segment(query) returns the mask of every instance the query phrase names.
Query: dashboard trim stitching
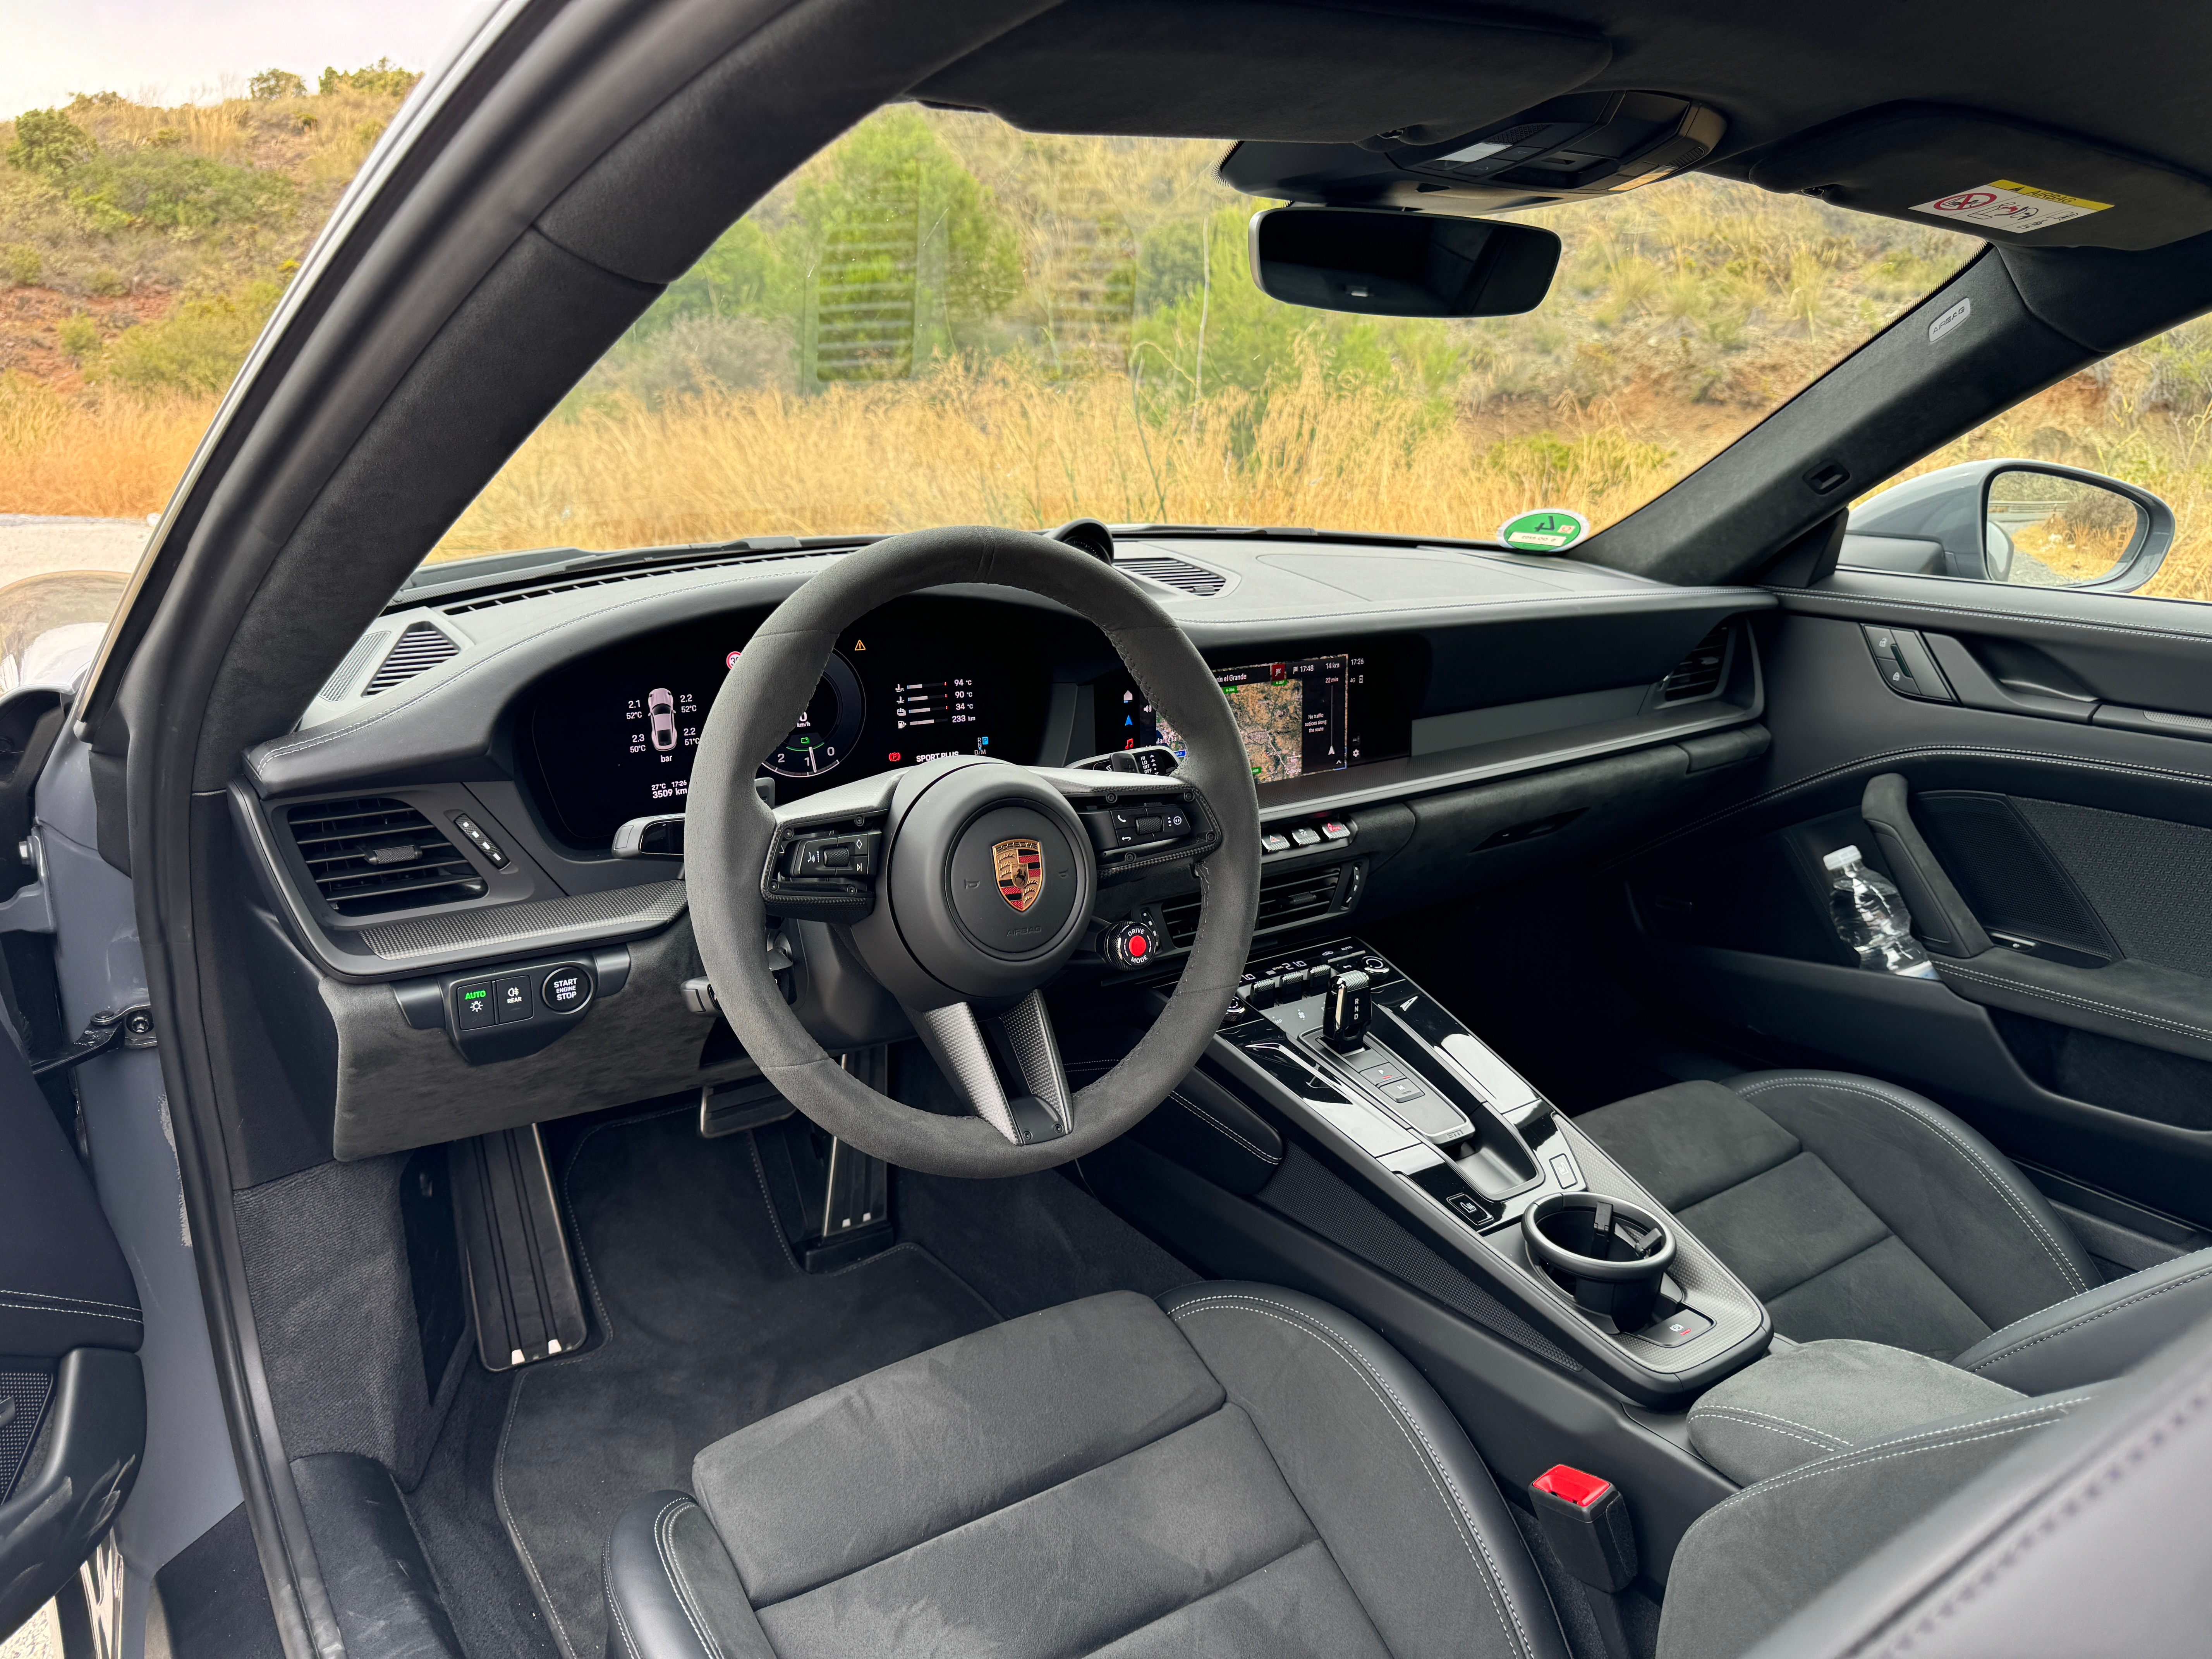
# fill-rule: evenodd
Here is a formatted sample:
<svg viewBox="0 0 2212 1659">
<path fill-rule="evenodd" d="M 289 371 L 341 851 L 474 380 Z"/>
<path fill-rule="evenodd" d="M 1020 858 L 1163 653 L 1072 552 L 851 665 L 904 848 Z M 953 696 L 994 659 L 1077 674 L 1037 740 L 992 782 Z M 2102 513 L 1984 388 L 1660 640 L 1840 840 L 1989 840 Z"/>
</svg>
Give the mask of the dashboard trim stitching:
<svg viewBox="0 0 2212 1659">
<path fill-rule="evenodd" d="M 1733 805 L 1674 830 L 1617 859 L 1607 867 L 1617 867 L 1741 813 L 1784 800 L 1792 795 L 1856 772 L 1875 770 L 1899 759 L 1958 757 L 2035 761 L 2083 770 L 2118 774 L 2151 780 L 2178 782 L 2201 787 L 2212 787 L 2212 777 L 2135 763 L 2089 759 L 2039 750 L 1962 744 L 1927 744 L 1894 748 L 1836 764 Z"/>
<path fill-rule="evenodd" d="M 1983 622 L 1995 621 L 2120 635 L 2131 638 L 2159 639 L 2212 648 L 2212 635 L 2179 629 L 2099 623 L 1905 598 L 1856 595 L 1805 588 L 1773 588 L 1784 608 L 1796 614 L 1821 615 L 1817 606 L 1829 605 L 1868 606 L 1889 611 L 1917 611 Z"/>
</svg>

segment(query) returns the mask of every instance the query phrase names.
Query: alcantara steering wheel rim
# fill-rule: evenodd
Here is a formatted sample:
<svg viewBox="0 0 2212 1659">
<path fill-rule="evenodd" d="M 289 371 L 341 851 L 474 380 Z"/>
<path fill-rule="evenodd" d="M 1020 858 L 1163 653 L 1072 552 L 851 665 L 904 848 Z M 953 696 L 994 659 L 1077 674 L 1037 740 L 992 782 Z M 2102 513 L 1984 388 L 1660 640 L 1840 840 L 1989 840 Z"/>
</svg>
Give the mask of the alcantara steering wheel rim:
<svg viewBox="0 0 2212 1659">
<path fill-rule="evenodd" d="M 1090 1152 L 1133 1127 L 1197 1063 L 1240 982 L 1255 919 L 1260 855 L 1257 798 L 1241 736 L 1212 674 L 1176 621 L 1134 584 L 1090 555 L 1037 535 L 986 526 L 913 532 L 845 556 L 784 601 L 753 635 L 717 696 L 701 734 L 686 807 L 685 872 L 697 945 L 724 1015 L 764 1077 L 812 1121 L 861 1151 L 915 1170 L 960 1176 L 1008 1176 L 1049 1167 Z M 798 721 L 839 634 L 875 607 L 917 591 L 957 583 L 1006 585 L 1060 602 L 1098 626 L 1156 709 L 1187 739 L 1188 757 L 1172 780 L 1142 780 L 1145 793 L 1181 790 L 1190 800 L 1202 853 L 1162 851 L 1146 864 L 1189 858 L 1201 889 L 1199 928 L 1168 1004 L 1135 1047 L 1101 1079 L 1051 1102 L 1042 1087 L 994 1112 L 990 1083 L 948 1076 L 978 1115 L 951 1116 L 913 1109 L 874 1091 L 830 1058 L 786 1002 L 763 950 L 773 890 L 781 914 L 808 914 L 775 861 L 795 833 L 824 821 L 824 796 L 777 811 L 763 805 L 752 786 L 759 765 Z M 1097 876 L 1070 866 L 1082 901 L 1072 935 L 987 949 L 964 923 L 948 928 L 922 910 L 950 908 L 954 869 L 973 869 L 980 822 L 994 810 L 1031 813 L 1029 838 L 1080 862 L 1093 857 L 1079 832 L 1053 840 L 1054 805 L 1129 789 L 1129 775 L 969 762 L 937 763 L 879 780 L 886 815 L 866 921 L 851 896 L 818 914 L 853 921 L 863 962 L 896 994 L 948 1073 L 975 1051 L 975 1006 L 1006 1005 L 1024 1079 L 1042 1079 L 1030 1062 L 1040 1042 L 1052 1076 L 1060 1073 L 1040 991 L 1080 938 Z M 902 865 L 902 857 L 942 859 L 944 869 Z M 890 917 L 895 891 L 915 912 Z"/>
</svg>

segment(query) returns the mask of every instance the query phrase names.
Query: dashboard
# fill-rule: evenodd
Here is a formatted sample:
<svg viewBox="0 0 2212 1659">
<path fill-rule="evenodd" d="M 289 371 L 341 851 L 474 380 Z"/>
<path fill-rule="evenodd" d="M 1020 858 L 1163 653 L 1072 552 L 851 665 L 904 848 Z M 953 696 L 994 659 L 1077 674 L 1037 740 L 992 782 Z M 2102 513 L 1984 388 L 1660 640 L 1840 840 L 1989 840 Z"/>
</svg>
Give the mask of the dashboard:
<svg viewBox="0 0 2212 1659">
<path fill-rule="evenodd" d="M 781 805 L 841 783 L 950 755 L 988 755 L 1026 763 L 1036 760 L 1045 710 L 1047 669 L 1036 649 L 968 607 L 920 600 L 884 609 L 841 635 L 799 721 L 763 768 Z M 524 696 L 517 724 L 527 772 L 549 826 L 576 848 L 606 848 L 622 823 L 639 816 L 683 811 L 702 726 L 758 618 L 739 617 L 686 623 L 590 654 L 542 681 Z"/>
<path fill-rule="evenodd" d="M 706 718 L 735 660 L 775 605 L 852 545 L 775 543 L 645 564 L 595 559 L 426 580 L 394 598 L 290 731 L 251 749 L 228 799 L 260 900 L 240 948 L 275 1018 L 338 1056 L 306 1133 L 343 1158 L 437 1143 L 520 1122 L 707 1087 L 753 1074 L 750 1061 L 705 1000 L 681 856 L 615 857 L 614 834 L 629 819 L 683 812 Z M 1765 744 L 1754 620 L 1775 601 L 1763 590 L 1673 587 L 1565 559 L 1285 530 L 1206 535 L 1158 529 L 1117 532 L 1116 565 L 1176 619 L 1210 665 L 1243 739 L 1261 805 L 1260 933 L 1279 938 L 1423 907 L 1624 846 L 1650 823 L 1733 790 Z M 1184 746 L 1091 621 L 1064 606 L 999 586 L 939 588 L 887 605 L 841 633 L 803 711 L 762 769 L 779 805 L 948 754 L 1143 772 Z M 1141 921 L 1170 962 L 1194 938 L 1200 889 L 1188 868 L 1102 858 L 1092 920 L 1101 937 Z M 784 928 L 781 948 L 834 982 L 835 930 L 803 920 Z M 1069 973 L 1111 972 L 1097 951 L 1079 952 Z"/>
</svg>

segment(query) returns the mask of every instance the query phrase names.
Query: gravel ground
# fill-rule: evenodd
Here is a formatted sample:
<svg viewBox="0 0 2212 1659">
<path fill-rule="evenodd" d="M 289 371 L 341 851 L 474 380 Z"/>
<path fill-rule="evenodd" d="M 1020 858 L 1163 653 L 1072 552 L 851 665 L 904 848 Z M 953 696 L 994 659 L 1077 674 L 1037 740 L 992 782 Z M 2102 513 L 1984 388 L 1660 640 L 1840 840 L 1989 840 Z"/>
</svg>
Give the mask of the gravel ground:
<svg viewBox="0 0 2212 1659">
<path fill-rule="evenodd" d="M 0 514 L 0 585 L 54 571 L 94 569 L 128 573 L 135 568 L 151 526 L 143 520 L 52 517 Z"/>
</svg>

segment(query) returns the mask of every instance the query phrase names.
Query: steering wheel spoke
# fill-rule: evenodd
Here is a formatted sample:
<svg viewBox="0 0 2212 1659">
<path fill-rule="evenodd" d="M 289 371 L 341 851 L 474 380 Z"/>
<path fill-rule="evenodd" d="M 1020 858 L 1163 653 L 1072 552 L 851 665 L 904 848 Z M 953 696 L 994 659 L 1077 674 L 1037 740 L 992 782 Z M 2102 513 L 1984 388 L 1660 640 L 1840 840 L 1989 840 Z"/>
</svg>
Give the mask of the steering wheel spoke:
<svg viewBox="0 0 2212 1659">
<path fill-rule="evenodd" d="M 979 1016 L 971 1004 L 961 1002 L 928 1010 L 908 1010 L 915 1029 L 949 1085 L 974 1115 L 988 1123 L 1012 1145 L 1025 1146 L 1060 1138 L 1073 1129 L 1073 1100 L 1043 998 L 1034 989 L 1002 1014 Z M 1020 1082 L 1020 1091 L 1010 1094 L 1000 1073 L 1000 1056 Z"/>
<path fill-rule="evenodd" d="M 1170 775 L 1147 775 L 1083 767 L 1031 769 L 1037 776 L 1060 794 L 1084 823 L 1097 859 L 1101 883 L 1170 865 L 1202 860 L 1220 845 L 1219 821 L 1202 790 L 1192 780 Z"/>
</svg>

